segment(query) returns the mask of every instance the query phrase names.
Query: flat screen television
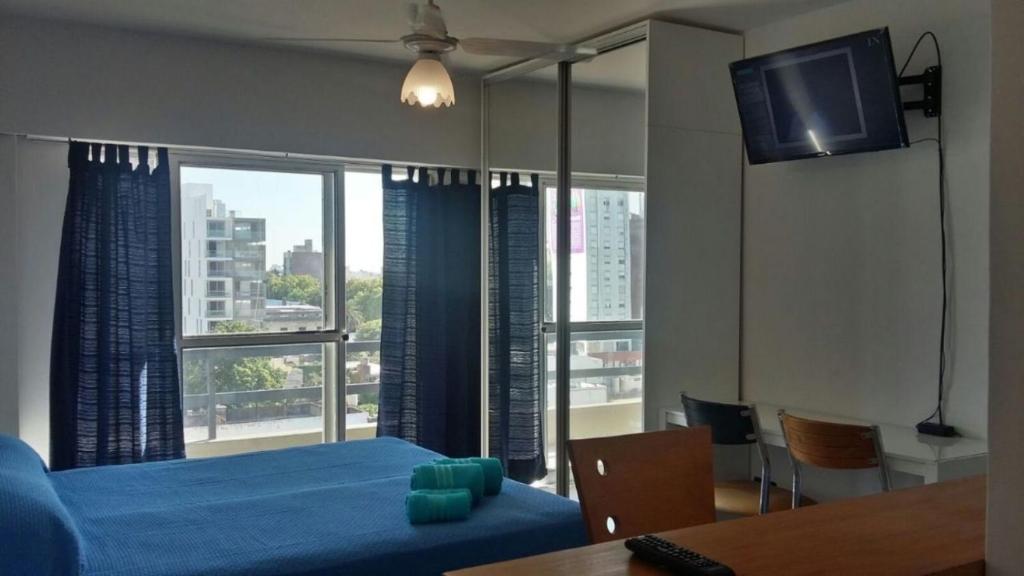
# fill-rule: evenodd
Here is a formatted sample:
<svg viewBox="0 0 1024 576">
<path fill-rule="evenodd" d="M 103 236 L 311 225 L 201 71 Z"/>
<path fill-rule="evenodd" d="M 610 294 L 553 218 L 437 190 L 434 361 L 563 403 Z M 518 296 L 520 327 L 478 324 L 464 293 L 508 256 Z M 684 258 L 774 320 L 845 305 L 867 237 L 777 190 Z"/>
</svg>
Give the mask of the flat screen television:
<svg viewBox="0 0 1024 576">
<path fill-rule="evenodd" d="M 887 27 L 881 28 L 731 63 L 730 68 L 749 163 L 756 164 L 897 148 L 909 146 L 897 76 Z"/>
</svg>

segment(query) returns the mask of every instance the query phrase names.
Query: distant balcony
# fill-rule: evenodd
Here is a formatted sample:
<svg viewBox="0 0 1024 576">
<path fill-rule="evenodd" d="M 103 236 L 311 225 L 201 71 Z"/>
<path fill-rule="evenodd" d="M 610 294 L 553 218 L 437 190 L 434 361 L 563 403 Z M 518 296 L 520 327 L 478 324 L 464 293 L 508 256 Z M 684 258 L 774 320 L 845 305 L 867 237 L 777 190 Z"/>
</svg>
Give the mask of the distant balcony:
<svg viewBox="0 0 1024 576">
<path fill-rule="evenodd" d="M 207 309 L 206 317 L 212 319 L 224 319 L 229 317 L 228 310 L 224 309 Z"/>
</svg>

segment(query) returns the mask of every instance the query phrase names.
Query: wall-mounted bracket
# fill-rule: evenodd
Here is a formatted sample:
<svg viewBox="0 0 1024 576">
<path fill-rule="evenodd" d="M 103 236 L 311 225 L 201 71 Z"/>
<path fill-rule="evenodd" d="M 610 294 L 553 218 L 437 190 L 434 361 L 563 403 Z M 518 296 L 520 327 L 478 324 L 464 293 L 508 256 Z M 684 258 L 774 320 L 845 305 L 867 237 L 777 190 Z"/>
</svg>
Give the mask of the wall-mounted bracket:
<svg viewBox="0 0 1024 576">
<path fill-rule="evenodd" d="M 923 100 L 904 102 L 904 110 L 923 110 L 925 117 L 937 117 L 941 115 L 942 107 L 942 71 L 941 66 L 932 66 L 927 68 L 923 74 L 912 76 L 904 76 L 899 79 L 900 86 L 919 84 L 923 86 Z"/>
</svg>

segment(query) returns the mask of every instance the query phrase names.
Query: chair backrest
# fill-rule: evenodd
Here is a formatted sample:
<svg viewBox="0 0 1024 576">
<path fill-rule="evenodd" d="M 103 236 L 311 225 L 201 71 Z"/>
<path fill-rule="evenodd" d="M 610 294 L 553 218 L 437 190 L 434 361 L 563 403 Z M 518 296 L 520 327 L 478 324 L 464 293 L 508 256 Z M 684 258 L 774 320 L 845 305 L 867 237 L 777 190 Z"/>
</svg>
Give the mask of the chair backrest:
<svg viewBox="0 0 1024 576">
<path fill-rule="evenodd" d="M 697 399 L 689 396 L 685 393 L 681 393 L 681 399 L 688 427 L 709 426 L 711 430 L 713 444 L 720 445 L 734 445 L 751 444 L 757 441 L 757 425 L 753 418 L 756 413 L 751 406 L 721 403 Z"/>
<path fill-rule="evenodd" d="M 880 449 L 880 436 L 876 427 L 819 421 L 802 418 L 780 411 L 779 415 L 782 428 L 791 457 L 800 462 L 821 468 L 836 469 L 862 469 L 879 467 L 883 462 L 884 456 Z"/>
<path fill-rule="evenodd" d="M 713 522 L 715 518 L 711 434 L 708 427 L 686 428 L 610 437 L 568 441 L 568 452 L 584 518 L 591 542 L 595 543 Z"/>
</svg>

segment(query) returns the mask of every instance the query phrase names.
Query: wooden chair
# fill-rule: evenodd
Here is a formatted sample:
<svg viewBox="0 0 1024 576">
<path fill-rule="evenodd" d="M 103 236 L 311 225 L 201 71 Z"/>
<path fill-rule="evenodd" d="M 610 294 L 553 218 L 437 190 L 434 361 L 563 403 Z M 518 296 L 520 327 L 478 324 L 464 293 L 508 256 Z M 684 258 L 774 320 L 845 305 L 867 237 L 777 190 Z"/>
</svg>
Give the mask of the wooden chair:
<svg viewBox="0 0 1024 576">
<path fill-rule="evenodd" d="M 569 440 L 568 450 L 583 515 L 591 542 L 596 543 L 707 523 L 715 522 L 711 437 L 710 428 L 700 427 L 591 439 Z"/>
<path fill-rule="evenodd" d="M 790 491 L 773 485 L 770 457 L 761 433 L 756 407 L 752 405 L 729 404 L 700 400 L 689 396 L 684 392 L 681 396 L 687 426 L 710 426 L 712 435 L 712 444 L 717 445 L 755 445 L 762 464 L 761 468 L 760 481 L 737 481 L 715 482 L 715 506 L 718 511 L 735 515 L 750 516 L 790 509 L 792 497 Z M 813 500 L 803 496 L 802 505 L 814 504 Z"/>
<path fill-rule="evenodd" d="M 779 409 L 778 415 L 793 469 L 792 507 L 797 508 L 801 487 L 800 468 L 802 464 L 828 469 L 878 469 L 882 491 L 887 493 L 891 488 L 890 472 L 885 457 L 880 430 L 877 426 L 852 425 L 806 419 L 790 415 Z"/>
</svg>

